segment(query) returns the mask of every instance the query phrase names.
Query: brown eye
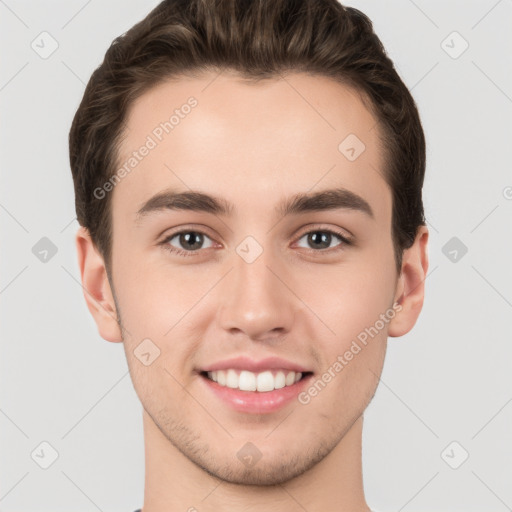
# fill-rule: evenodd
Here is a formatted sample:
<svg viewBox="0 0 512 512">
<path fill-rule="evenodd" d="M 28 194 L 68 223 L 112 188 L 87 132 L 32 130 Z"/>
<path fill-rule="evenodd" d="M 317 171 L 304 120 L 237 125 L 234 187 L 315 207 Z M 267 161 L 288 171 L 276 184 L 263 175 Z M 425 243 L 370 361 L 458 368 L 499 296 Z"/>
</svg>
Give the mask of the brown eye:
<svg viewBox="0 0 512 512">
<path fill-rule="evenodd" d="M 198 252 L 200 249 L 212 247 L 211 239 L 205 234 L 198 231 L 188 230 L 175 233 L 167 237 L 162 243 L 167 249 L 178 254 L 185 255 L 193 255 L 193 253 Z M 205 239 L 210 240 L 210 245 L 205 246 Z"/>
<path fill-rule="evenodd" d="M 341 234 L 330 230 L 319 229 L 313 230 L 303 234 L 299 240 L 306 238 L 307 248 L 321 250 L 332 249 L 331 244 L 337 240 L 342 241 L 335 246 L 338 247 L 351 244 L 351 241 Z"/>
</svg>

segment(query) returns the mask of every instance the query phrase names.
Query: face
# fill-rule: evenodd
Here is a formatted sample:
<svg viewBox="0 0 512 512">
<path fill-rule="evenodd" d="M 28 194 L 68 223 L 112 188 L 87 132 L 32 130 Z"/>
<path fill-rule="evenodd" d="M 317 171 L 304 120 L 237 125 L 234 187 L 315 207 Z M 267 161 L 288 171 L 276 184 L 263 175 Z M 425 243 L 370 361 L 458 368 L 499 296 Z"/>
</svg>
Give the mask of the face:
<svg viewBox="0 0 512 512">
<path fill-rule="evenodd" d="M 249 484 L 279 483 L 305 472 L 332 451 L 363 412 L 375 392 L 385 356 L 387 338 L 397 287 L 391 232 L 392 194 L 382 175 L 383 162 L 375 118 L 367 110 L 356 92 L 327 78 L 298 74 L 250 85 L 230 73 L 163 83 L 140 97 L 131 107 L 117 167 L 129 169 L 113 189 L 112 285 L 123 330 L 123 339 L 133 384 L 147 414 L 171 444 L 202 469 L 227 481 Z M 261 457 L 255 465 L 245 464 L 249 456 Z M 256 385 L 263 391 L 239 390 Z M 172 196 L 195 192 L 194 196 Z"/>
</svg>

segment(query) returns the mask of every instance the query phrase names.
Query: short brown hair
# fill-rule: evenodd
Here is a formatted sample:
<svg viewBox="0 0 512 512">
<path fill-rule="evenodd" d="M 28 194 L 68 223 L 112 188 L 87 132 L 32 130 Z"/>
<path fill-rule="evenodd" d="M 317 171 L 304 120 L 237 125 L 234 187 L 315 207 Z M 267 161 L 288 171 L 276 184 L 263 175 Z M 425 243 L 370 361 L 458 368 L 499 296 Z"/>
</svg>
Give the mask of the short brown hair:
<svg viewBox="0 0 512 512">
<path fill-rule="evenodd" d="M 77 221 L 88 230 L 95 245 L 102 255 L 108 271 L 111 265 L 112 223 L 110 193 L 100 200 L 93 193 L 114 175 L 127 112 L 133 101 L 153 86 L 168 78 L 192 75 L 205 71 L 234 70 L 243 78 L 254 80 L 279 77 L 282 72 L 294 71 L 325 76 L 356 89 L 377 120 L 385 164 L 382 174 L 393 194 L 392 235 L 397 273 L 401 268 L 403 250 L 413 245 L 419 225 L 425 225 L 422 195 L 425 167 L 425 138 L 416 105 L 409 91 L 400 78 L 367 16 L 355 8 L 343 6 L 336 0 L 164 0 L 148 16 L 112 42 L 101 65 L 92 74 L 79 107 L 74 117 L 69 136 L 70 163 L 74 182 Z"/>
</svg>

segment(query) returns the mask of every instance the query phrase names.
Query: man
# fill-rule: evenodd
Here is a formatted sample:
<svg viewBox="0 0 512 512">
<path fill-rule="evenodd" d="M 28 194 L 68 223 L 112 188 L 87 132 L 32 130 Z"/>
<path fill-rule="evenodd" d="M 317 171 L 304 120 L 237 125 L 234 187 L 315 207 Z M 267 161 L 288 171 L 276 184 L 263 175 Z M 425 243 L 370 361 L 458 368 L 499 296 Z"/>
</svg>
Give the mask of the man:
<svg viewBox="0 0 512 512">
<path fill-rule="evenodd" d="M 363 492 L 361 456 L 363 413 L 374 395 L 383 366 L 388 336 L 401 336 L 412 329 L 422 308 L 428 260 L 422 189 L 425 167 L 425 141 L 416 106 L 364 14 L 331 0 L 218 1 L 208 0 L 170 0 L 161 3 L 142 21 L 115 41 L 89 82 L 70 131 L 70 155 L 80 227 L 76 239 L 84 296 L 104 340 L 123 343 L 133 384 L 143 406 L 146 467 L 143 512 L 196 511 L 369 511 Z"/>
</svg>

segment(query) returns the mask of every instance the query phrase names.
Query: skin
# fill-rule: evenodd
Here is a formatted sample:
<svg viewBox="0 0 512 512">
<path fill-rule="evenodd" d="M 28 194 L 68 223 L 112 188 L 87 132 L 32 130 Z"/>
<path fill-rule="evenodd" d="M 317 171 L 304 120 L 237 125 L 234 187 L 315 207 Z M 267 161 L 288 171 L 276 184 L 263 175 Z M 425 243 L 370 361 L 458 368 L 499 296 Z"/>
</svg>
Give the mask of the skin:
<svg viewBox="0 0 512 512">
<path fill-rule="evenodd" d="M 361 453 L 363 414 L 376 390 L 384 361 L 388 336 L 402 336 L 412 329 L 422 308 L 427 267 L 428 228 L 420 227 L 414 245 L 404 252 L 401 274 L 396 273 L 391 236 L 392 193 L 381 175 L 383 163 L 376 122 L 356 91 L 325 78 L 298 73 L 250 85 L 234 74 L 226 72 L 162 83 L 144 94 L 131 107 L 118 162 L 123 162 L 155 128 L 193 95 L 199 103 L 112 191 L 113 224 L 112 281 L 107 278 L 104 262 L 84 228 L 79 228 L 76 239 L 84 296 L 104 340 L 123 343 L 134 386 L 143 406 L 146 466 L 144 512 L 194 511 L 299 511 L 308 510 L 369 511 L 363 492 Z M 257 360 L 274 354 L 310 368 L 318 379 L 346 351 L 360 333 L 396 304 L 402 308 L 306 406 L 295 400 L 277 412 L 259 415 L 235 412 L 210 392 L 195 368 L 242 354 Z M 372 206 L 374 219 L 357 210 L 341 209 L 281 217 L 274 212 L 275 205 L 297 193 L 312 192 L 340 186 L 359 194 Z M 193 189 L 223 198 L 235 205 L 230 217 L 201 212 L 162 210 L 136 223 L 136 212 L 150 197 L 170 187 L 182 191 Z M 165 245 L 193 252 L 179 237 L 163 243 L 165 238 L 181 230 L 206 233 L 202 245 L 191 257 L 167 252 Z M 326 250 L 309 241 L 306 233 L 328 229 L 354 236 L 350 246 L 333 236 Z M 352 132 L 367 148 L 353 163 L 338 150 L 339 143 Z M 248 235 L 254 237 L 264 251 L 249 265 L 235 250 Z M 160 355 L 147 367 L 134 354 L 135 348 L 147 337 L 160 349 Z M 253 443 L 263 456 L 249 469 L 236 456 L 247 441 Z"/>
</svg>

